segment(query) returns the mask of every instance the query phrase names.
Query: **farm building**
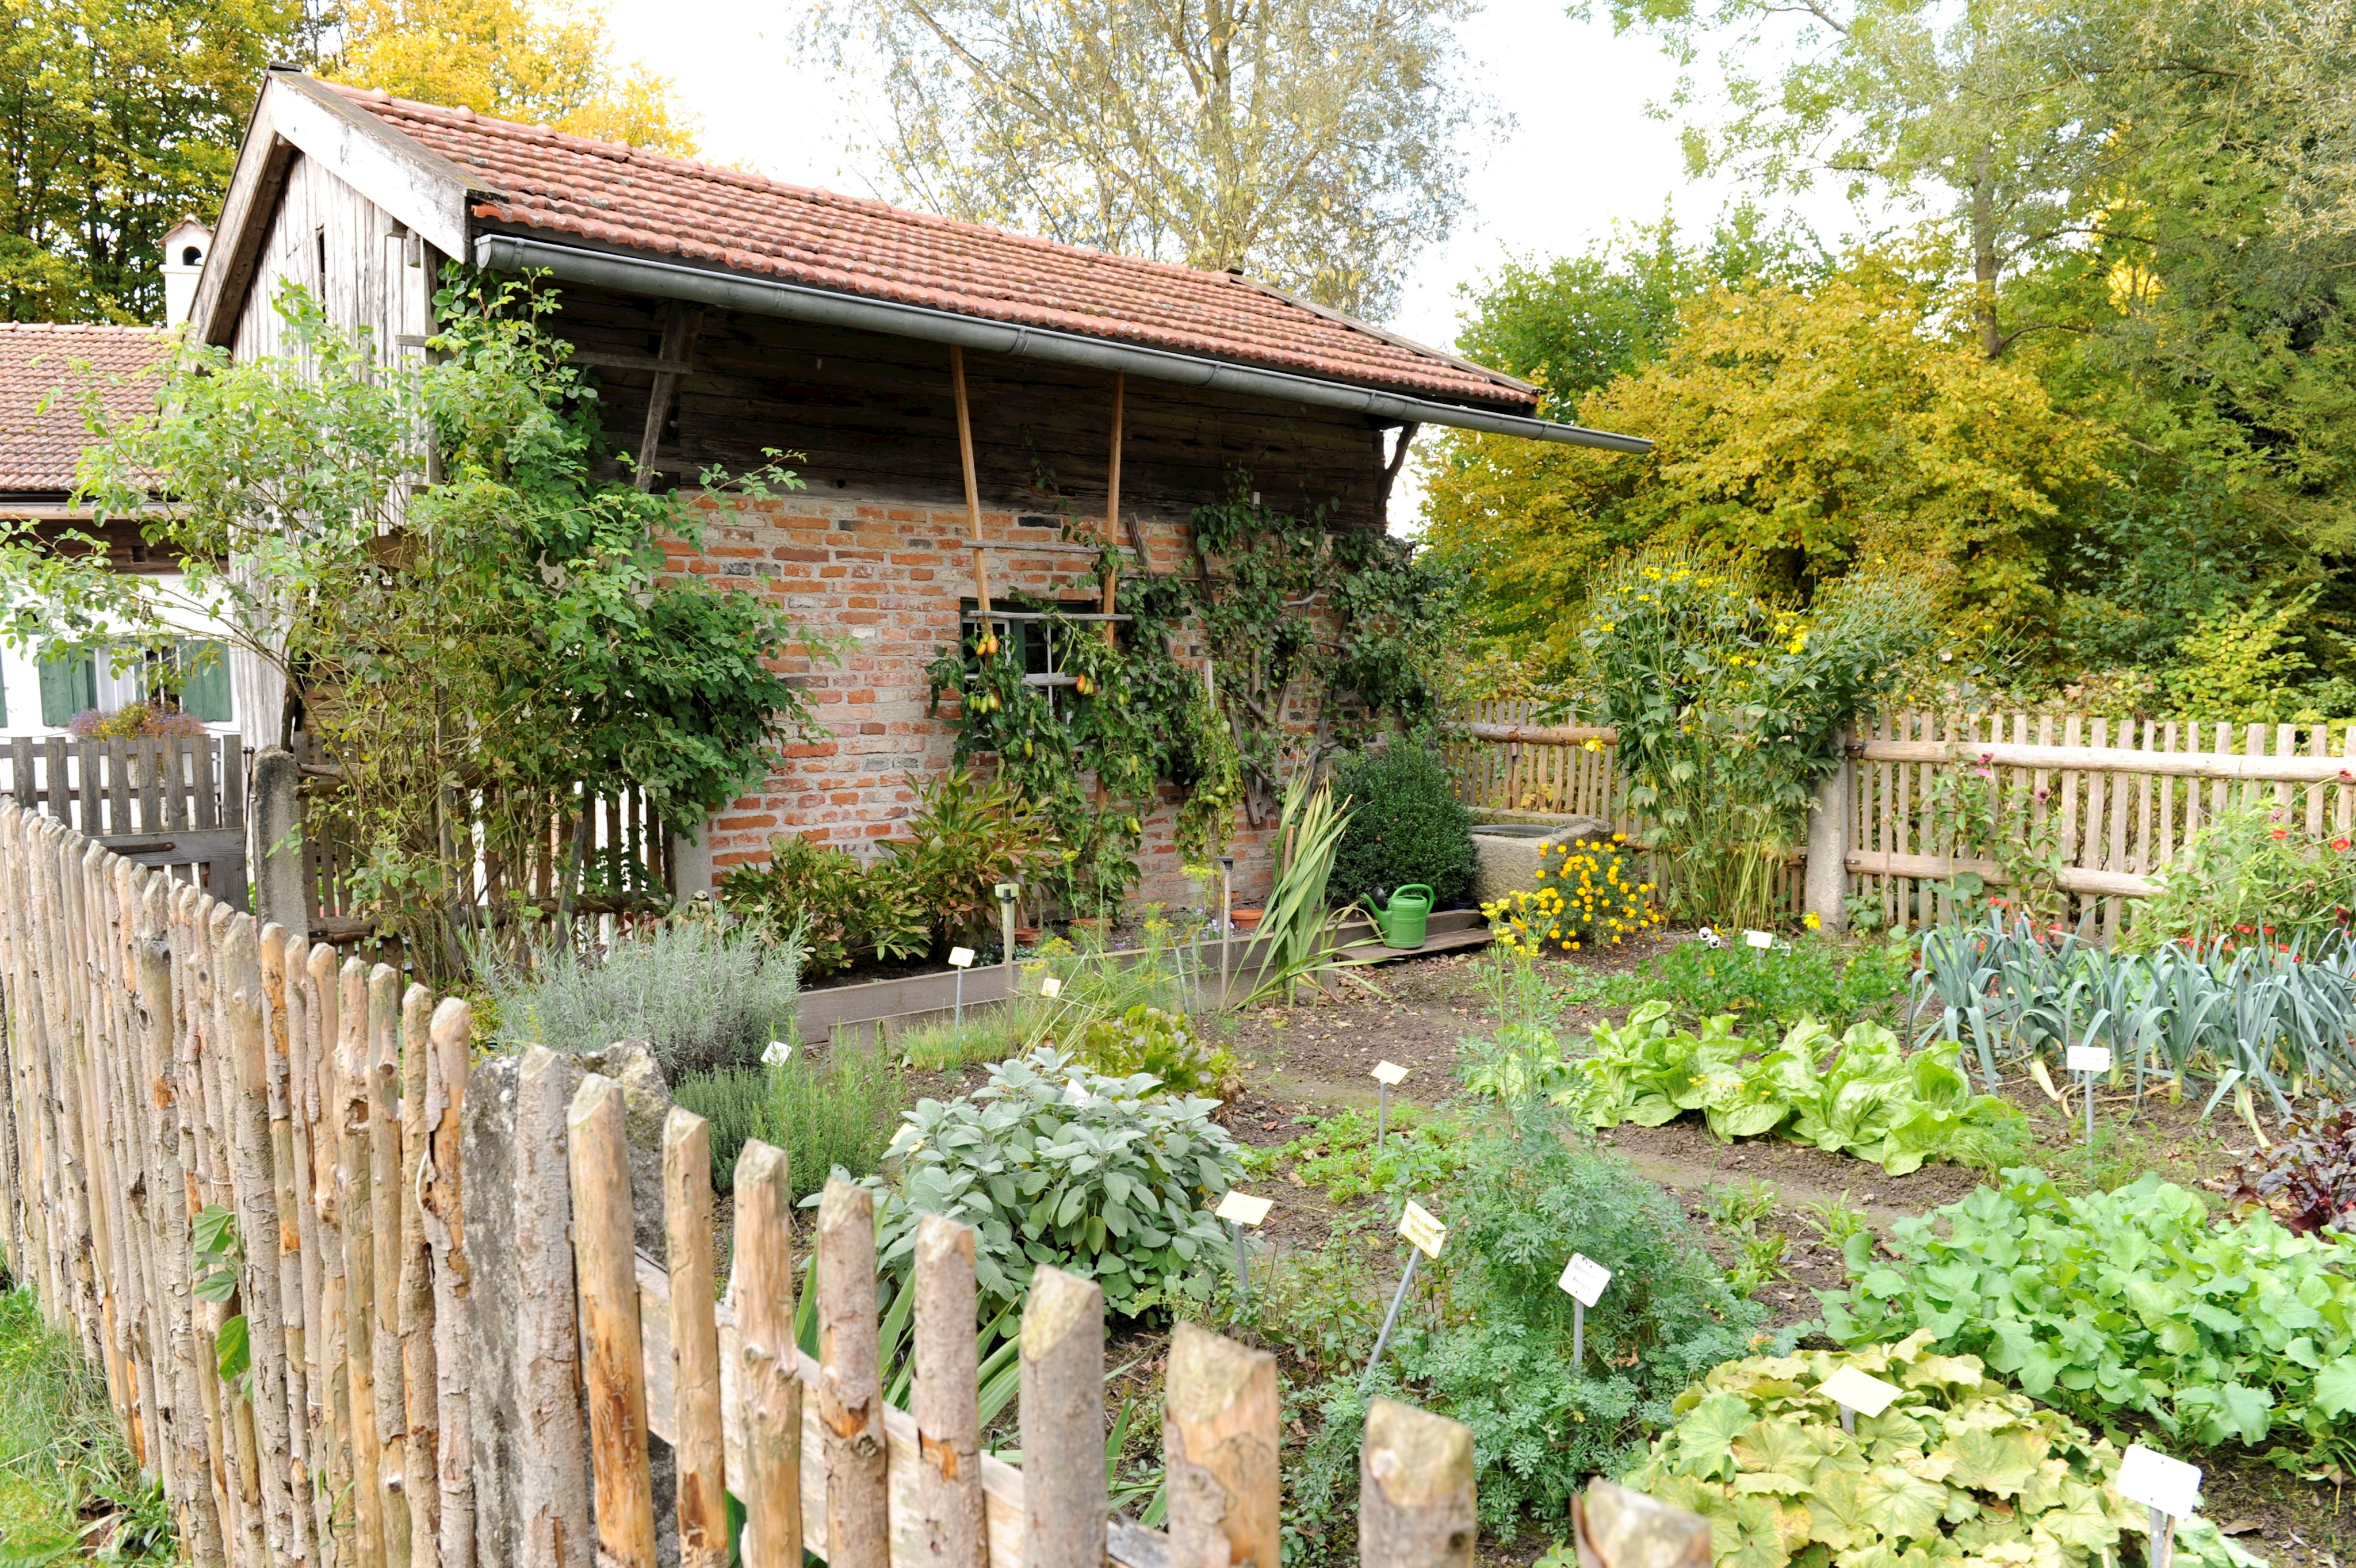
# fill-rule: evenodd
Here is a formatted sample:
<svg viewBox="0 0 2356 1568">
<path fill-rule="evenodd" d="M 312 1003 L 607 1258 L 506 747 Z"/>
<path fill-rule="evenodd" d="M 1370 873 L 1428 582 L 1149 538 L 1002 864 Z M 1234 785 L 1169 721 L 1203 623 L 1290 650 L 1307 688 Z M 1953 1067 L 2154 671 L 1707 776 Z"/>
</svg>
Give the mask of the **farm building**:
<svg viewBox="0 0 2356 1568">
<path fill-rule="evenodd" d="M 739 579 L 847 645 L 841 662 L 801 671 L 828 734 L 785 758 L 766 787 L 715 820 L 701 845 L 673 845 L 669 875 L 682 895 L 787 833 L 856 844 L 891 836 L 915 799 L 907 784 L 948 764 L 952 728 L 928 710 L 925 665 L 955 642 L 978 600 L 1014 594 L 1094 608 L 1098 537 L 1118 542 L 1127 572 L 1207 571 L 1189 535 L 1190 514 L 1248 481 L 1273 505 L 1346 529 L 1382 530 L 1389 489 L 1416 426 L 1434 423 L 1637 451 L 1644 443 L 1538 421 L 1536 388 L 1229 274 L 1205 273 L 1063 245 L 633 149 L 320 82 L 292 70 L 273 72 L 261 94 L 193 305 L 193 331 L 247 358 L 280 344 L 273 297 L 289 281 L 315 290 L 336 322 L 371 329 L 387 355 L 414 349 L 432 328 L 432 291 L 445 259 L 549 276 L 562 302 L 554 324 L 599 382 L 609 439 L 657 483 L 691 487 L 711 465 L 742 472 L 780 449 L 808 488 L 717 514 L 684 570 Z M 277 741 L 282 703 L 269 671 L 240 669 L 237 706 L 251 747 Z M 1144 897 L 1170 897 L 1181 887 L 1167 811 L 1147 826 Z"/>
</svg>

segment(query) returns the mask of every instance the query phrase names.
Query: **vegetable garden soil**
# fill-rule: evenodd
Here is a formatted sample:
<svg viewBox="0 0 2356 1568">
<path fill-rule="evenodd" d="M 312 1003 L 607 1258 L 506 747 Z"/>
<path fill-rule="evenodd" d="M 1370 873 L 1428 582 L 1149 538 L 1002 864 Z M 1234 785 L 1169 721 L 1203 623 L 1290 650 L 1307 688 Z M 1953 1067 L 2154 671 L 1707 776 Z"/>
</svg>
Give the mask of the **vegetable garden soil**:
<svg viewBox="0 0 2356 1568">
<path fill-rule="evenodd" d="M 1236 1015 L 1231 1047 L 1244 1065 L 1243 1085 L 1220 1117 L 1239 1143 L 1261 1149 L 1290 1143 L 1315 1121 L 1349 1107 L 1370 1112 L 1377 1102 L 1372 1067 L 1386 1059 L 1410 1069 L 1393 1095 L 1429 1109 L 1453 1095 L 1459 1038 L 1489 1031 L 1483 960 L 1469 952 L 1396 962 L 1342 982 L 1333 993 L 1246 1009 Z M 1753 1292 L 1777 1325 L 1806 1323 L 1818 1314 L 1815 1292 L 1846 1284 L 1840 1250 L 1819 1240 L 1813 1209 L 1843 1203 L 1863 1210 L 1872 1230 L 1885 1235 L 1890 1223 L 1960 1199 L 1990 1177 L 1988 1172 L 1934 1161 L 1896 1178 L 1865 1161 L 1768 1137 L 1722 1144 L 1693 1115 L 1656 1128 L 1626 1125 L 1597 1134 L 1597 1141 L 1677 1195 L 1719 1262 L 1730 1265 L 1740 1254 L 1737 1234 L 1710 1218 L 1712 1191 L 1760 1183 L 1774 1188 L 1772 1206 L 1754 1222 L 1761 1233 L 1781 1230 L 1789 1238 L 1783 1277 Z M 2356 1552 L 2356 1521 L 2333 1484 L 2306 1481 L 2245 1451 L 2211 1451 L 2204 1509 L 2253 1553 L 2297 1568 L 2342 1568 Z M 2179 1184 L 2221 1193 L 2254 1139 L 2227 1106 L 2203 1122 L 2199 1096 L 2171 1104 L 2161 1086 L 2149 1086 L 2139 1108 L 2132 1092 L 2098 1091 L 2097 1112 L 2104 1128 L 2126 1128 L 2103 1174 L 2106 1186 L 2151 1169 Z M 1265 1249 L 1314 1251 L 1354 1224 L 1365 1227 L 1387 1288 L 1398 1276 L 1377 1197 L 1340 1203 L 1280 1168 L 1255 1185 L 1279 1201 L 1256 1238 Z M 2002 1078 L 1999 1089 L 2028 1115 L 2033 1141 L 2021 1155 L 2067 1183 L 2083 1179 L 2083 1106 L 2072 1083 L 2066 1113 L 2025 1072 Z M 1686 934 L 1666 932 L 1577 960 L 1541 960 L 1542 972 L 1629 970 Z M 1162 1335 L 1137 1332 L 1114 1348 L 1115 1364 L 1143 1356 L 1130 1375 L 1130 1397 L 1142 1399 L 1158 1381 Z M 1567 1007 L 1559 1032 L 1576 1043 L 1593 1024 L 1622 1022 L 1625 1008 Z M 1547 1543 L 1527 1532 L 1509 1549 L 1483 1540 L 1483 1563 L 1526 1563 Z"/>
</svg>

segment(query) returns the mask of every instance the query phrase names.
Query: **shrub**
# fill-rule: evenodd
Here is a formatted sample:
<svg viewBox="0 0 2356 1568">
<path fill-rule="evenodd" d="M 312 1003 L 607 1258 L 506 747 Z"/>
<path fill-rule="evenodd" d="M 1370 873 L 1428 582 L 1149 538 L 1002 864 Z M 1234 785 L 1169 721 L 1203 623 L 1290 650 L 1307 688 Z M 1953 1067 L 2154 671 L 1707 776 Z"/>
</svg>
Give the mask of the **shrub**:
<svg viewBox="0 0 2356 1568">
<path fill-rule="evenodd" d="M 1953 1562 L 2072 1568 L 2115 1562 L 2122 1535 L 2147 1530 L 2148 1511 L 2116 1492 L 2117 1448 L 1986 1376 L 1978 1359 L 1932 1353 L 1928 1331 L 1849 1356 L 1820 1351 L 1749 1359 L 1719 1367 L 1674 1402 L 1677 1421 L 1625 1480 L 1643 1492 L 1710 1520 L 1714 1561 L 1736 1568 Z M 1879 1416 L 1857 1415 L 1853 1434 L 1841 1430 L 1839 1408 L 1820 1385 L 1844 1365 L 1899 1385 L 1902 1392 Z M 2257 1568 L 2209 1520 L 2179 1521 L 2176 1551 L 2203 1568 Z"/>
<path fill-rule="evenodd" d="M 879 1197 L 881 1261 L 886 1270 L 903 1277 L 912 1269 L 916 1219 L 919 1212 L 944 1212 L 976 1227 L 980 1240 L 975 1268 L 987 1315 L 1023 1297 L 1035 1266 L 1045 1262 L 1098 1282 L 1113 1311 L 1130 1315 L 1206 1297 L 1228 1240 L 1210 1211 L 1242 1170 L 1234 1144 L 1209 1118 L 1213 1101 L 1161 1096 L 1149 1077 L 1108 1078 L 1090 1071 L 1070 1056 L 1044 1047 L 991 1068 L 986 1087 L 953 1101 L 926 1099 L 906 1113 L 890 1149 L 903 1161 L 894 1183 Z"/>
<path fill-rule="evenodd" d="M 1076 1054 L 1091 1069 L 1114 1078 L 1150 1074 L 1169 1092 L 1188 1095 L 1201 1093 L 1221 1098 L 1230 1095 L 1238 1075 L 1232 1053 L 1198 1037 L 1187 1015 L 1141 1003 L 1116 1015 L 1099 1016 L 1078 1032 Z"/>
<path fill-rule="evenodd" d="M 1672 1029 L 1667 1004 L 1655 1001 L 1635 1009 L 1622 1027 L 1596 1026 L 1591 1054 L 1570 1064 L 1553 1097 L 1593 1127 L 1660 1124 L 1697 1110 L 1721 1140 L 1772 1133 L 1881 1164 L 1891 1176 L 1908 1175 L 1934 1155 L 1966 1161 L 1983 1140 L 2002 1140 L 2023 1115 L 2006 1101 L 1973 1092 L 1950 1044 L 1906 1055 L 1892 1032 L 1872 1022 L 1855 1024 L 1840 1037 L 1813 1019 L 1794 1026 L 1774 1048 L 1762 1048 L 1733 1034 L 1734 1019 L 1723 1015 L 1704 1021 L 1698 1035 Z"/>
<path fill-rule="evenodd" d="M 1541 843 L 1536 889 L 1516 889 L 1482 908 L 1501 945 L 1530 956 L 1621 943 L 1623 939 L 1664 923 L 1665 917 L 1655 903 L 1654 884 L 1637 879 L 1642 873 L 1622 833 L 1607 838 Z"/>
<path fill-rule="evenodd" d="M 770 1040 L 789 1036 L 795 1026 L 802 950 L 792 940 L 764 940 L 755 930 L 722 918 L 678 918 L 622 932 L 603 957 L 567 946 L 545 945 L 530 949 L 525 964 L 512 964 L 486 949 L 475 954 L 476 966 L 496 1005 L 498 1043 L 514 1050 L 537 1043 L 565 1053 L 595 1050 L 623 1039 L 648 1039 L 669 1081 L 677 1082 L 682 1074 L 750 1063 Z"/>
<path fill-rule="evenodd" d="M 2356 1412 L 2356 1282 L 2345 1271 L 2352 1254 L 2340 1243 L 2292 1234 L 2265 1213 L 2211 1228 L 2200 1196 L 2149 1175 L 2116 1191 L 2065 1197 L 2040 1171 L 2014 1168 L 2001 1185 L 1892 1228 L 1890 1259 L 1876 1258 L 1869 1237 L 1852 1238 L 1846 1253 L 1852 1283 L 1845 1293 L 1821 1292 L 1827 1332 L 1844 1345 L 1900 1338 L 1922 1328 L 1941 1353 L 1977 1355 L 2035 1397 L 2091 1421 L 2134 1412 L 2183 1440 L 2208 1447 L 2234 1441 L 2346 1464 L 2351 1455 L 2344 1419 Z"/>
<path fill-rule="evenodd" d="M 1756 1347 L 1765 1312 L 1731 1293 L 1672 1199 L 1616 1156 L 1567 1144 L 1541 1122 L 1516 1138 L 1495 1133 L 1480 1138 L 1447 1210 L 1449 1247 L 1433 1273 L 1434 1317 L 1405 1324 L 1397 1337 L 1396 1377 L 1419 1387 L 1408 1397 L 1472 1427 L 1482 1525 L 1509 1542 L 1526 1520 L 1562 1528 L 1572 1495 L 1588 1475 L 1629 1464 L 1652 1429 L 1668 1421 L 1670 1399 L 1710 1366 Z M 1333 1555 L 1346 1511 L 1365 1402 L 1353 1379 L 1311 1394 L 1323 1420 L 1295 1475 L 1290 1532 L 1306 1557 Z M 1587 1365 L 1571 1362 L 1572 1303 L 1556 1283 L 1573 1251 L 1613 1270 L 1612 1285 L 1587 1320 Z M 1784 1330 L 1772 1342 L 1786 1347 L 1794 1331 Z"/>
<path fill-rule="evenodd" d="M 1335 853 L 1327 897 L 1338 908 L 1413 883 L 1430 886 L 1438 908 L 1460 904 L 1471 891 L 1474 868 L 1471 812 L 1455 798 L 1453 781 L 1443 761 L 1422 746 L 1398 741 L 1381 750 L 1360 752 L 1341 761 L 1333 771 L 1334 799 L 1348 798 L 1350 814 Z"/>
<path fill-rule="evenodd" d="M 787 1063 L 691 1074 L 676 1083 L 674 1101 L 710 1122 L 713 1182 L 718 1190 L 733 1190 L 734 1169 L 745 1140 L 755 1137 L 787 1150 L 795 1198 L 821 1190 L 829 1174 L 838 1169 L 855 1180 L 879 1170 L 890 1138 L 891 1117 L 899 1097 L 899 1079 L 884 1051 L 865 1038 L 845 1036 L 813 1055 L 798 1052 Z"/>
<path fill-rule="evenodd" d="M 867 866 L 841 849 L 783 835 L 772 841 L 772 858 L 767 865 L 735 867 L 723 874 L 716 887 L 719 899 L 730 912 L 758 925 L 777 940 L 798 937 L 809 973 L 831 974 L 860 961 L 905 960 L 923 955 L 931 945 L 931 923 L 903 882 L 895 861 Z"/>
<path fill-rule="evenodd" d="M 985 941 L 995 935 L 999 919 L 995 888 L 1000 882 L 1026 880 L 1034 865 L 1052 850 L 1054 840 L 1048 822 L 1003 779 L 980 779 L 968 768 L 957 768 L 927 782 L 909 781 L 919 796 L 918 810 L 907 823 L 907 836 L 884 841 L 883 848 L 894 858 L 869 874 L 867 880 L 889 879 L 907 908 L 930 914 L 933 940 Z"/>
<path fill-rule="evenodd" d="M 1866 1016 L 1896 1025 L 1900 999 L 1906 994 L 1915 965 L 1912 939 L 1900 935 L 1851 948 L 1823 937 L 1802 937 L 1763 950 L 1737 943 L 1715 949 L 1702 940 L 1681 941 L 1647 960 L 1642 977 L 1628 987 L 1631 1000 L 1666 1000 L 1679 1015 L 1697 1019 L 1728 1014 L 1745 1023 L 1762 1018 L 1785 1028 L 1809 1018 L 1839 1025 Z"/>
<path fill-rule="evenodd" d="M 2356 838 L 2337 829 L 2313 835 L 2278 812 L 2255 805 L 2233 809 L 2214 818 L 2192 836 L 2181 856 L 2158 877 L 2161 890 L 2137 907 L 2132 929 L 2135 945 L 2147 948 L 2175 939 L 2222 939 L 2234 947 L 2298 944 L 2310 953 L 2346 936 L 2356 911 Z"/>
</svg>

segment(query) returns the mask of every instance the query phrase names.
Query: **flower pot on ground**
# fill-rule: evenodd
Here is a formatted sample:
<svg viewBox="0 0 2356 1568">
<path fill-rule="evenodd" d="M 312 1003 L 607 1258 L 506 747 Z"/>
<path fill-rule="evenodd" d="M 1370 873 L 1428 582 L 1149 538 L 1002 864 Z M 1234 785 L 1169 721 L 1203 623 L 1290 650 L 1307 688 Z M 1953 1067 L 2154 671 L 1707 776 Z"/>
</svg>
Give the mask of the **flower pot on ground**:
<svg viewBox="0 0 2356 1568">
<path fill-rule="evenodd" d="M 1259 908 L 1238 908 L 1230 909 L 1230 918 L 1233 929 L 1237 932 L 1249 932 L 1256 929 L 1263 918 L 1265 911 Z"/>
</svg>

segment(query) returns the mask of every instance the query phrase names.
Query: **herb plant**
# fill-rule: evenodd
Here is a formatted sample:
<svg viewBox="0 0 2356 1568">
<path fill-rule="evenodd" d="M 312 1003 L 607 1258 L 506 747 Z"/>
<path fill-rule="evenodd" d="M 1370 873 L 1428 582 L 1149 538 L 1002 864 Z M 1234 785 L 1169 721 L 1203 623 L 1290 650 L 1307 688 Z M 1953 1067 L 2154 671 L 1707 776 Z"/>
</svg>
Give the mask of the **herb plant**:
<svg viewBox="0 0 2356 1568">
<path fill-rule="evenodd" d="M 901 1098 L 901 1079 L 884 1049 L 872 1039 L 845 1029 L 819 1051 L 796 1051 L 786 1063 L 725 1069 L 684 1077 L 674 1085 L 673 1100 L 710 1122 L 713 1182 L 718 1190 L 732 1190 L 735 1163 L 746 1139 L 756 1138 L 791 1152 L 788 1172 L 795 1199 L 820 1190 L 831 1170 L 860 1178 L 878 1170 L 894 1131 L 893 1112 Z"/>
<path fill-rule="evenodd" d="M 1116 1015 L 1098 1016 L 1078 1032 L 1076 1052 L 1091 1069 L 1117 1079 L 1140 1074 L 1151 1075 L 1167 1092 L 1190 1095 L 1199 1093 L 1223 1098 L 1230 1093 L 1238 1073 L 1233 1054 L 1213 1042 L 1203 1039 L 1187 1015 L 1141 1003 Z"/>
<path fill-rule="evenodd" d="M 1677 942 L 1646 960 L 1641 975 L 1621 983 L 1630 1001 L 1666 1000 L 1679 1016 L 1699 1019 L 1728 1013 L 1748 1026 L 1763 1020 L 1785 1028 L 1809 1018 L 1838 1025 L 1866 1017 L 1895 1026 L 1915 967 L 1912 941 L 1902 935 L 1850 946 L 1823 937 L 1804 936 L 1762 950 L 1744 944 L 1714 948 L 1699 940 Z"/>
<path fill-rule="evenodd" d="M 1724 1568 L 1830 1568 L 1830 1564 L 2033 1564 L 2073 1568 L 2114 1562 L 2124 1537 L 2147 1530 L 2148 1512 L 2115 1491 L 2118 1448 L 1986 1376 L 1977 1358 L 1935 1353 L 1928 1331 L 1850 1355 L 1819 1351 L 1753 1358 L 1720 1365 L 1675 1400 L 1676 1423 L 1625 1477 L 1628 1485 L 1710 1520 L 1714 1560 Z M 1845 1365 L 1898 1386 L 1901 1392 L 1879 1416 L 1856 1415 L 1853 1434 L 1842 1429 L 1839 1408 L 1820 1385 Z M 2258 1568 L 2207 1520 L 2197 1517 L 2177 1524 L 2176 1552 L 2201 1568 Z"/>
<path fill-rule="evenodd" d="M 1044 1048 L 992 1067 L 984 1088 L 953 1101 L 926 1099 L 906 1113 L 890 1151 L 901 1163 L 890 1187 L 878 1180 L 881 1265 L 897 1276 L 911 1272 L 916 1214 L 940 1211 L 974 1226 L 979 1233 L 976 1276 L 988 1312 L 1023 1297 L 1035 1266 L 1044 1262 L 1098 1282 L 1111 1310 L 1127 1315 L 1206 1298 L 1229 1241 L 1210 1210 L 1242 1172 L 1235 1144 L 1209 1118 L 1215 1101 L 1162 1095 L 1151 1077 L 1109 1078 L 1092 1072 L 1068 1055 Z"/>
<path fill-rule="evenodd" d="M 2032 1395 L 2090 1421 L 2138 1414 L 2187 1444 L 2268 1445 L 2284 1461 L 2346 1464 L 2352 1455 L 2347 1419 L 2356 1412 L 2356 1257 L 2338 1242 L 2293 1234 L 2263 1212 L 2212 1227 L 2199 1195 L 2148 1176 L 2115 1191 L 2065 1197 L 2041 1172 L 2019 1168 L 1960 1202 L 1893 1225 L 1890 1258 L 1877 1258 L 1869 1236 L 1847 1243 L 1848 1290 L 1822 1293 L 1826 1332 L 1849 1347 L 1928 1331 L 1930 1347 L 1946 1355 L 1976 1355 Z"/>
</svg>

